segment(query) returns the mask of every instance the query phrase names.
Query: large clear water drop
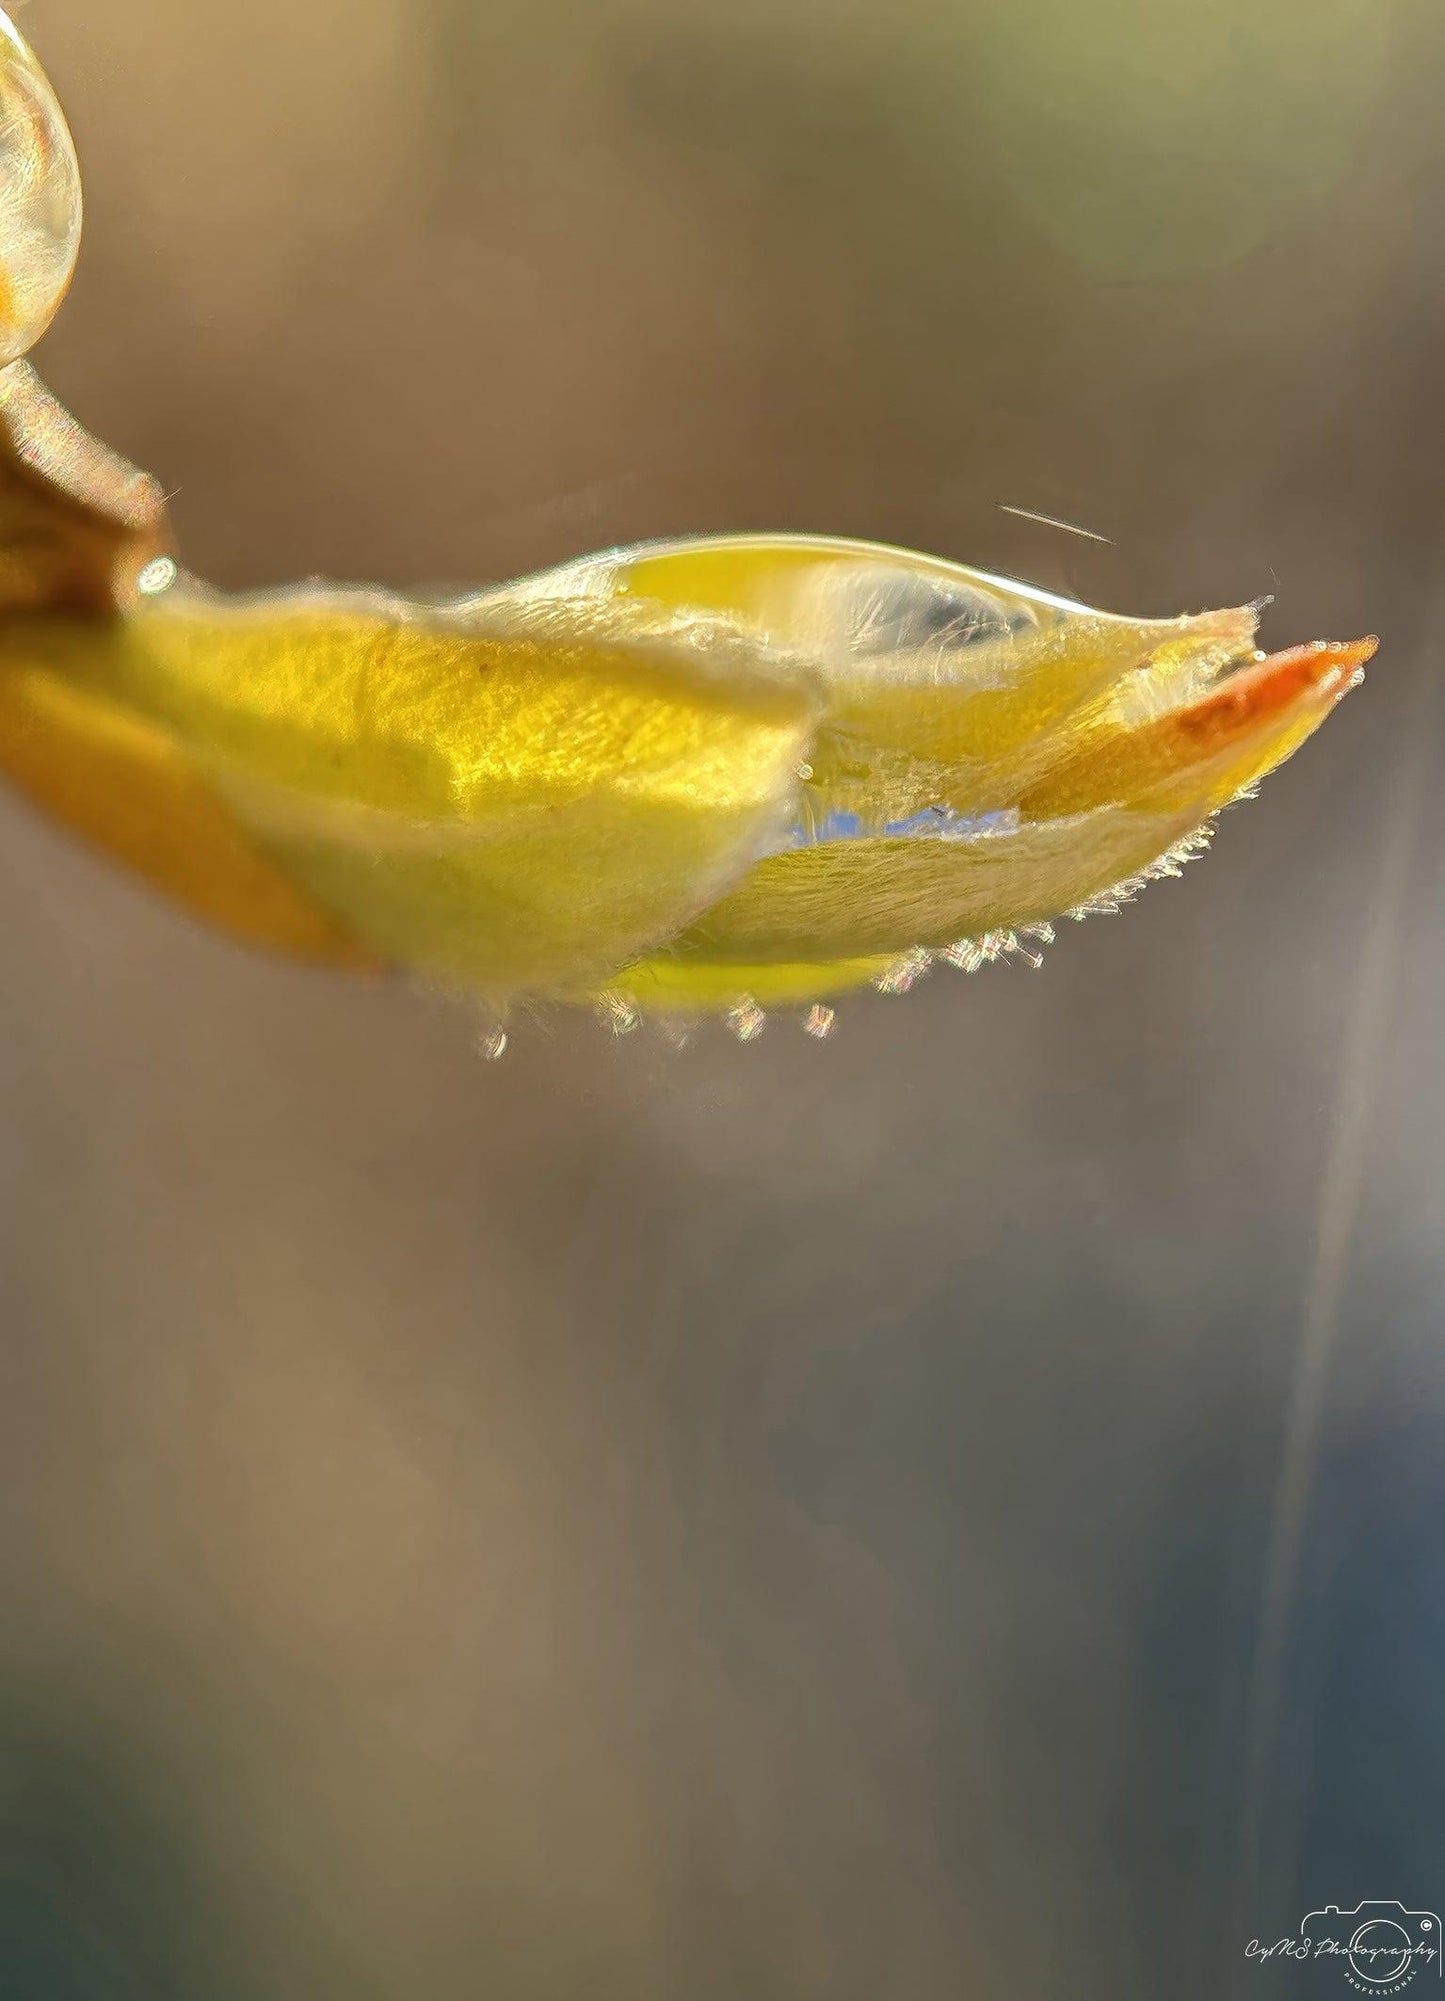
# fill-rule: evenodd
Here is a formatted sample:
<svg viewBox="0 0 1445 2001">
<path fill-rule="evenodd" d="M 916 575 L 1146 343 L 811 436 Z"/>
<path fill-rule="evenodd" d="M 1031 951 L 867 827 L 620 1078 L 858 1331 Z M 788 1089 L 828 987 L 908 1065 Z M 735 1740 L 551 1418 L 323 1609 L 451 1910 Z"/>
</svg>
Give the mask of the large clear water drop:
<svg viewBox="0 0 1445 2001">
<path fill-rule="evenodd" d="M 81 180 L 73 141 L 52 86 L 28 45 L 4 13 L 0 11 L 0 367 L 25 356 L 47 329 L 69 286 L 78 254 L 82 220 Z"/>
</svg>

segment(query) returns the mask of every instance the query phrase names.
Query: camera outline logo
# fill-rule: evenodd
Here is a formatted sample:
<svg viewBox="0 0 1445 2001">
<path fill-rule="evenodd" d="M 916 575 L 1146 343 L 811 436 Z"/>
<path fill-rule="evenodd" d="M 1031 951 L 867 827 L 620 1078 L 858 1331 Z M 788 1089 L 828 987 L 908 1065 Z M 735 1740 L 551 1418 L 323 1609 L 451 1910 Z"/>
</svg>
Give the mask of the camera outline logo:
<svg viewBox="0 0 1445 2001">
<path fill-rule="evenodd" d="M 1362 1994 L 1382 1996 L 1401 1993 L 1422 1971 L 1442 1978 L 1442 1928 L 1438 1912 L 1408 1910 L 1397 1900 L 1364 1900 L 1348 1911 L 1331 1905 L 1307 1914 L 1300 1926 L 1301 1939 L 1311 1943 L 1311 1958 L 1336 1957 L 1343 1959 L 1342 1971 L 1348 1984 Z"/>
</svg>

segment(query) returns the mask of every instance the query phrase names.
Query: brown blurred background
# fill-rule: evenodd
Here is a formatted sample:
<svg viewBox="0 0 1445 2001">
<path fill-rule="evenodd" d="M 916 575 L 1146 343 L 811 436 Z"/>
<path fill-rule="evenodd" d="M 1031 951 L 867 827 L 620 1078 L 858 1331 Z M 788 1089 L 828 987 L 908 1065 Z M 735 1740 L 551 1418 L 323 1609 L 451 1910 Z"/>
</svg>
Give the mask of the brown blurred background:
<svg viewBox="0 0 1445 2001">
<path fill-rule="evenodd" d="M 1338 1971 L 1246 1966 L 1247 1940 L 1292 1931 L 1307 1908 L 1380 1896 L 1441 1910 L 1445 1480 L 1441 835 L 1443 17 L 1428 0 L 206 0 L 35 0 L 22 14 L 73 118 L 90 194 L 82 274 L 39 363 L 76 414 L 166 481 L 192 568 L 235 587 L 315 572 L 412 584 L 474 583 L 645 534 L 746 526 L 878 535 L 1148 613 L 1275 595 L 1267 639 L 1382 634 L 1368 686 L 1180 883 L 1062 939 L 1040 974 L 999 970 L 848 1005 L 826 1048 L 779 1020 L 749 1049 L 709 1032 L 682 1054 L 569 1017 L 525 1030 L 492 1066 L 464 1009 L 265 964 L 206 936 L 0 801 L 0 1995 L 22 2001 L 866 2000 L 1017 1995 L 1195 2000 L 1337 1991 Z M 1070 517 L 1111 540 L 1090 542 L 1001 513 L 1004 504 Z"/>
</svg>

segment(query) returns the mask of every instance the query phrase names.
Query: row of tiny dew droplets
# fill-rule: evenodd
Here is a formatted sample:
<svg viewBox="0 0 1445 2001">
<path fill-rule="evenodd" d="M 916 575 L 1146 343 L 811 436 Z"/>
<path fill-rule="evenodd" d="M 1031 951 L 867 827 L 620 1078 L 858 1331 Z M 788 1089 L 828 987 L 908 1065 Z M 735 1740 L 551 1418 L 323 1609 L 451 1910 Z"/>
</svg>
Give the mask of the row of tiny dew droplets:
<svg viewBox="0 0 1445 2001">
<path fill-rule="evenodd" d="M 906 994 L 939 963 L 971 974 L 990 964 L 1023 963 L 1037 970 L 1043 963 L 1042 948 L 1056 941 L 1056 925 L 1041 922 L 964 938 L 938 951 L 918 947 L 899 957 L 872 982 L 877 991 L 890 997 Z M 1154 880 L 1178 878 L 1186 864 L 1208 849 L 1215 827 L 1211 820 L 1136 874 L 1061 914 L 1064 920 L 1080 922 L 1091 916 L 1115 915 Z M 627 994 L 607 991 L 597 1001 L 598 1015 L 617 1037 L 631 1035 L 649 1022 L 671 1045 L 682 1049 L 691 1039 L 695 1022 L 662 1014 L 649 1017 Z M 762 1034 L 770 1018 L 752 995 L 742 993 L 724 1015 L 725 1023 L 740 1043 L 752 1043 Z M 797 1018 L 804 1033 L 816 1040 L 827 1040 L 836 1024 L 836 1009 L 819 1003 Z M 498 1060 L 510 1046 L 507 1030 L 499 1020 L 489 1024 L 480 1042 L 481 1053 L 489 1060 Z"/>
</svg>

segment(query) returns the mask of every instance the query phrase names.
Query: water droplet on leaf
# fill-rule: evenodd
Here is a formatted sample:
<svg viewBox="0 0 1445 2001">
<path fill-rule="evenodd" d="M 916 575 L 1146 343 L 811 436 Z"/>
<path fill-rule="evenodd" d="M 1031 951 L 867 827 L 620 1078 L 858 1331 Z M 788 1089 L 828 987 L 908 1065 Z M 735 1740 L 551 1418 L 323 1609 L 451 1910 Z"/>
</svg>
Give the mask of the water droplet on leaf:
<svg viewBox="0 0 1445 2001">
<path fill-rule="evenodd" d="M 80 172 L 71 136 L 55 95 L 38 61 L 4 14 L 0 12 L 0 367 L 25 356 L 45 332 L 69 287 L 78 254 L 82 217 Z"/>
</svg>

